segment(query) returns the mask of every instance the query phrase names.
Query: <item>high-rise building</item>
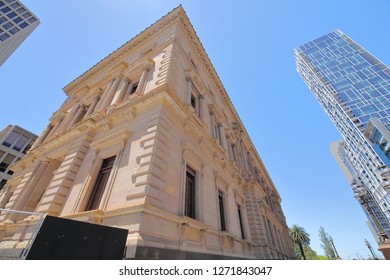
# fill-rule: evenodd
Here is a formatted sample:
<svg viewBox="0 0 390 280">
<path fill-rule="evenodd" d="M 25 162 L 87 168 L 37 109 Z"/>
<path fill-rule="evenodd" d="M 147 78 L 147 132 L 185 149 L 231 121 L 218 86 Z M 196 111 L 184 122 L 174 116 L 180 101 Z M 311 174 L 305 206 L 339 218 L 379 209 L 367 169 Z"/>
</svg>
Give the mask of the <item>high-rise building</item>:
<svg viewBox="0 0 390 280">
<path fill-rule="evenodd" d="M 13 172 L 10 168 L 11 165 L 19 160 L 25 156 L 27 152 L 31 147 L 38 136 L 18 126 L 9 125 L 0 132 L 0 191 L 6 183 L 13 173 Z"/>
<path fill-rule="evenodd" d="M 179 6 L 91 68 L 64 88 L 67 99 L 54 114 L 26 157 L 16 163 L 13 167 L 15 173 L 6 186 L 7 191 L 0 194 L 9 198 L 1 207 L 12 210 L 44 213 L 55 216 L 128 229 L 127 248 L 125 258 L 134 259 L 156 258 L 183 259 L 237 258 L 256 259 L 290 259 L 295 257 L 292 241 L 281 206 L 281 198 L 229 98 L 193 27 L 183 9 Z M 17 231 L 16 226 L 34 222 L 34 217 L 3 210 L 0 216 L 0 230 L 13 230 L 17 234 L 7 233 L 0 248 L 23 247 L 20 237 L 28 235 L 31 226 Z"/>
<path fill-rule="evenodd" d="M 337 30 L 298 47 L 294 51 L 297 71 L 301 76 L 343 137 L 343 142 L 338 145 L 338 154 L 344 164 L 344 172 L 349 171 L 350 183 L 355 193 L 355 197 L 362 205 L 371 223 L 376 225 L 377 234 L 381 236 L 382 241 L 390 236 L 390 183 L 389 179 L 390 155 L 390 72 L 389 68 L 340 31 Z"/>
<path fill-rule="evenodd" d="M 6 60 L 16 49 L 33 31 L 39 24 L 39 19 L 18 0 L 1 0 L 0 3 L 0 67 Z"/>
</svg>

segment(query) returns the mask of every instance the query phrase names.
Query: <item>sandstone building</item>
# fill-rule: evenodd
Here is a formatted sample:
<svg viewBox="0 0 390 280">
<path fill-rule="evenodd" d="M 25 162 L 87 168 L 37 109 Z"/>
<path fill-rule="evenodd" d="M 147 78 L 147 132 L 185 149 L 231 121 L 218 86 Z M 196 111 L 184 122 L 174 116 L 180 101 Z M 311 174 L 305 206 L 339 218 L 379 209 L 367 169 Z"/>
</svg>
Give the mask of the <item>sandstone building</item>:
<svg viewBox="0 0 390 280">
<path fill-rule="evenodd" d="M 161 258 L 185 259 L 230 258 L 289 259 L 294 258 L 293 246 L 280 203 L 281 199 L 258 154 L 182 7 L 179 6 L 63 88 L 68 98 L 54 114 L 26 157 L 13 166 L 14 174 L 0 196 L 9 198 L 0 207 L 8 209 L 43 213 L 82 221 L 129 229 L 125 258 Z M 33 222 L 33 218 L 15 213 L 2 212 L 0 228 L 7 230 L 22 222 Z M 19 246 L 15 240 L 12 246 Z"/>
</svg>

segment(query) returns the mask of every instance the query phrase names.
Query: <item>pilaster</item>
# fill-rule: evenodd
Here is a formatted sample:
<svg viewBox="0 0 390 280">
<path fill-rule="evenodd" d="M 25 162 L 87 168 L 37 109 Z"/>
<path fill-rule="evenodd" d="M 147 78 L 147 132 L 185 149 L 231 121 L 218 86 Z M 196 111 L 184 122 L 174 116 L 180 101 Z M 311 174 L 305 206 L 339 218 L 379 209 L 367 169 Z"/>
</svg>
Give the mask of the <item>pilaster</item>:
<svg viewBox="0 0 390 280">
<path fill-rule="evenodd" d="M 256 192 L 255 185 L 251 183 L 244 186 L 244 194 L 246 199 L 245 204 L 245 208 L 249 224 L 249 228 L 251 239 L 254 245 L 254 253 L 257 258 L 269 258 L 268 251 L 266 247 L 267 241 L 267 233 L 264 227 L 264 222 L 266 222 L 262 220 L 262 209 L 258 201 L 259 198 L 257 197 Z"/>
<path fill-rule="evenodd" d="M 26 205 L 36 186 L 40 180 L 46 169 L 49 166 L 50 162 L 49 160 L 44 158 L 38 163 L 36 167 L 32 172 L 27 174 L 26 178 L 22 180 L 21 184 L 19 184 L 6 207 L 10 209 L 17 210 L 23 210 Z M 15 221 L 20 214 L 12 213 L 6 218 L 10 220 Z"/>
<path fill-rule="evenodd" d="M 68 195 L 74 179 L 88 150 L 91 139 L 87 135 L 87 138 L 75 142 L 62 162 L 53 177 L 37 208 L 37 212 L 43 212 L 55 216 L 59 215 L 65 201 Z"/>
</svg>

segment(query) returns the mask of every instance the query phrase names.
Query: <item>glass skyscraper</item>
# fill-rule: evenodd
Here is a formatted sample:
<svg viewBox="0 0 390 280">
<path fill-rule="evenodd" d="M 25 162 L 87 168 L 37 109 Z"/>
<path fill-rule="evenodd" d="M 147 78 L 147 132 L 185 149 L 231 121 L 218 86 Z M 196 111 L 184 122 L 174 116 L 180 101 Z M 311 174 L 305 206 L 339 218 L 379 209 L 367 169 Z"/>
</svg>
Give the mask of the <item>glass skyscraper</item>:
<svg viewBox="0 0 390 280">
<path fill-rule="evenodd" d="M 340 31 L 336 30 L 319 38 L 302 45 L 294 49 L 297 70 L 339 131 L 344 139 L 341 146 L 344 163 L 348 163 L 352 177 L 351 186 L 355 193 L 355 197 L 361 204 L 371 222 L 382 237 L 390 236 L 390 115 L 390 72 L 389 68 Z"/>
<path fill-rule="evenodd" d="M 5 61 L 15 50 L 33 31 L 39 24 L 39 19 L 18 0 L 1 0 L 0 3 L 0 67 Z"/>
</svg>

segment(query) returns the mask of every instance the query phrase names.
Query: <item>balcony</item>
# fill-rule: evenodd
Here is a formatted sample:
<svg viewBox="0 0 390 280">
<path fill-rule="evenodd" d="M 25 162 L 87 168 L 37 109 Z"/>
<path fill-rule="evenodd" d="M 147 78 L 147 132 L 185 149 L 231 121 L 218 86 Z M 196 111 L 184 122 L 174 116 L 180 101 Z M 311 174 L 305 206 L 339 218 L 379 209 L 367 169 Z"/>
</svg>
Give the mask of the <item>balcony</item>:
<svg viewBox="0 0 390 280">
<path fill-rule="evenodd" d="M 380 172 L 382 173 L 380 173 L 383 178 L 390 178 L 390 168 L 386 167 Z"/>
<path fill-rule="evenodd" d="M 390 191 L 390 181 L 386 179 L 384 179 L 381 183 L 381 185 L 385 190 L 386 191 Z"/>
</svg>

